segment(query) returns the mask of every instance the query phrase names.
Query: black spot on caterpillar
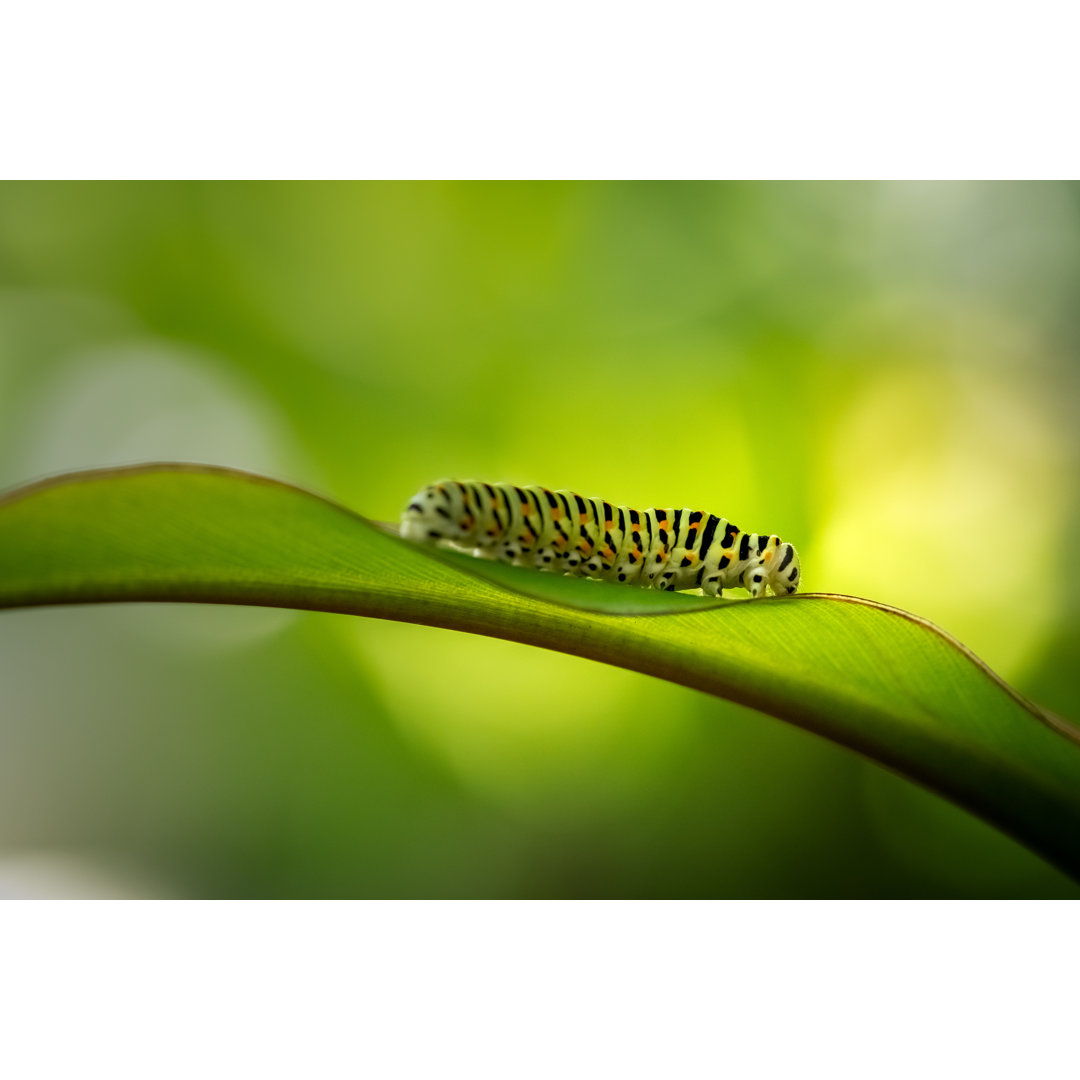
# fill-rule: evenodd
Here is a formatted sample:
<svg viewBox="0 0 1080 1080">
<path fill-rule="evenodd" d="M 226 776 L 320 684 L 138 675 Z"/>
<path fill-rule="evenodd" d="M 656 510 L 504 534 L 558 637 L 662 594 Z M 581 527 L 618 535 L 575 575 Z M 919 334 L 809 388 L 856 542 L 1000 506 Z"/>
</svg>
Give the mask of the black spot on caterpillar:
<svg viewBox="0 0 1080 1080">
<path fill-rule="evenodd" d="M 720 596 L 723 588 L 746 587 L 753 599 L 765 594 L 788 595 L 796 592 L 801 565 L 795 548 L 774 535 L 746 534 L 724 518 L 694 510 L 656 508 L 640 511 L 565 491 L 553 492 L 546 488 L 445 480 L 427 486 L 410 499 L 402 516 L 401 535 L 408 540 L 444 542 L 479 556 L 556 572 L 665 590 L 701 588 L 706 595 Z"/>
</svg>

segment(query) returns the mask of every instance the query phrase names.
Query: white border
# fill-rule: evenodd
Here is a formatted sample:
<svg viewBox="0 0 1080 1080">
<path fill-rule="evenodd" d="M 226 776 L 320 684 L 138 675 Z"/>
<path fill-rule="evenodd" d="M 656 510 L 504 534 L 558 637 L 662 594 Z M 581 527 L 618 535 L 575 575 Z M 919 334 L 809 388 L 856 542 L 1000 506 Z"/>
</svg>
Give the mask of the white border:
<svg viewBox="0 0 1080 1080">
<path fill-rule="evenodd" d="M 1075 177 L 1077 173 L 1075 35 L 1067 5 L 1031 0 L 1022 7 L 962 2 L 734 4 L 725 0 L 649 4 L 558 0 L 537 4 L 419 2 L 281 5 L 198 0 L 183 4 L 41 2 L 8 7 L 0 23 L 5 46 L 0 82 L 5 118 L 0 170 L 2 177 L 161 178 L 866 178 Z"/>
<path fill-rule="evenodd" d="M 697 1077 L 955 1078 L 1074 1077 L 1077 1060 L 1074 995 L 1068 992 L 1080 955 L 1073 903 L 782 903 L 778 902 L 322 903 L 45 902 L 7 904 L 0 1003 L 5 1019 L 0 1074 L 25 1078 L 106 1075 L 113 1077 L 468 1077 L 472 1080 Z"/>
</svg>

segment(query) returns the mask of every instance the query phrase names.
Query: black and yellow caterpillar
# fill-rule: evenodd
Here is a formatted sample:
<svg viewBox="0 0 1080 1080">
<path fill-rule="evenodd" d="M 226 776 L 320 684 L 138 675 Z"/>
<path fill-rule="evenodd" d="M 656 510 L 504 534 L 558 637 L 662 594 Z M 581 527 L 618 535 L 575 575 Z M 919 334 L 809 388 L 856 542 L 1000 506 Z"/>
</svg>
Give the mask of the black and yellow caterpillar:
<svg viewBox="0 0 1080 1080">
<path fill-rule="evenodd" d="M 723 588 L 744 587 L 754 599 L 765 594 L 767 587 L 776 595 L 790 595 L 797 591 L 801 564 L 794 546 L 776 537 L 743 532 L 724 518 L 689 509 L 651 509 L 639 511 L 568 491 L 469 481 L 443 480 L 425 487 L 410 500 L 402 516 L 401 536 L 420 542 L 446 542 L 480 556 L 556 572 L 671 591 L 699 588 L 707 595 L 720 596 Z"/>
</svg>

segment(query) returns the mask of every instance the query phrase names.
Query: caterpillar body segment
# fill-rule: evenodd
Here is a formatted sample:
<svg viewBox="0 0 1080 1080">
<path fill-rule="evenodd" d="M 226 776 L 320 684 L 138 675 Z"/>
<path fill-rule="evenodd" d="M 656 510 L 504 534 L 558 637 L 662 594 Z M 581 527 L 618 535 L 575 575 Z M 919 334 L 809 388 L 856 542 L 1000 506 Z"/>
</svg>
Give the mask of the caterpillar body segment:
<svg viewBox="0 0 1080 1080">
<path fill-rule="evenodd" d="M 410 500 L 402 516 L 401 535 L 408 540 L 432 543 L 444 542 L 482 557 L 578 576 L 670 591 L 700 589 L 707 595 L 720 596 L 724 588 L 744 587 L 754 599 L 770 590 L 779 597 L 797 592 L 801 568 L 795 547 L 774 535 L 745 533 L 726 519 L 688 508 L 637 510 L 563 490 L 470 481 L 443 480 L 425 487 Z"/>
</svg>

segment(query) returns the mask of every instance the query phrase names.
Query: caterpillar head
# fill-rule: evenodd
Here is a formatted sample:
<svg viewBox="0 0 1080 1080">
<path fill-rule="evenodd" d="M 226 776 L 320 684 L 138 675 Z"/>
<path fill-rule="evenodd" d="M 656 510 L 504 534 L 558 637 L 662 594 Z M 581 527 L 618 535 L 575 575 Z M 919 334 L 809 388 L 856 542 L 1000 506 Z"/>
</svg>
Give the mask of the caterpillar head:
<svg viewBox="0 0 1080 1080">
<path fill-rule="evenodd" d="M 780 542 L 777 537 L 774 544 L 769 547 L 773 555 L 766 565 L 767 582 L 773 593 L 778 596 L 793 595 L 798 589 L 801 572 L 799 556 L 793 545 L 789 543 Z"/>
</svg>

